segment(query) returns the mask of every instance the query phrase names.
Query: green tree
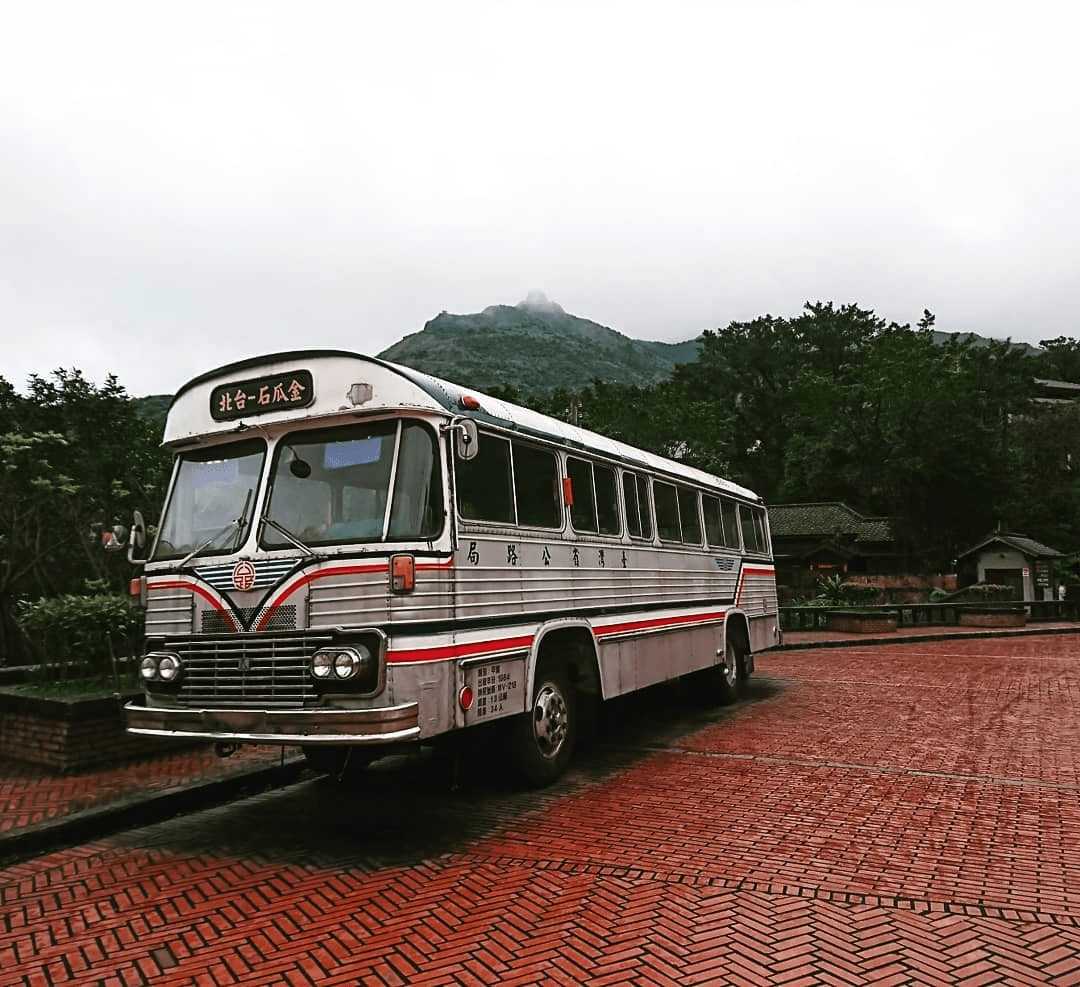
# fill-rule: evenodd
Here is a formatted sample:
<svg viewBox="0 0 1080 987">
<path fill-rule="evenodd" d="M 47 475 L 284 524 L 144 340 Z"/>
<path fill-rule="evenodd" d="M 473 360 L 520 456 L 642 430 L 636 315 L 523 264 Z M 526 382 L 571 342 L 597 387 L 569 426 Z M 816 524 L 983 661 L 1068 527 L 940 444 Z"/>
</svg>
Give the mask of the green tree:
<svg viewBox="0 0 1080 987">
<path fill-rule="evenodd" d="M 1024 413 L 1016 416 L 1011 424 L 1019 482 L 1015 485 L 1012 498 L 1003 511 L 1001 520 L 1010 527 L 1038 536 L 1041 541 L 1067 553 L 1080 551 L 1080 404 L 1072 402 L 1031 403 Z"/>
<path fill-rule="evenodd" d="M 1044 378 L 1080 383 L 1080 342 L 1071 338 L 1060 336 L 1053 339 L 1039 341 L 1043 352 L 1035 358 L 1035 371 Z"/>
<path fill-rule="evenodd" d="M 843 458 L 850 459 L 854 438 L 850 430 L 861 427 L 862 374 L 870 342 L 887 328 L 883 320 L 856 306 L 808 302 L 800 316 L 790 320 L 767 315 L 746 323 L 732 322 L 726 329 L 706 332 L 697 362 L 675 368 L 674 383 L 682 392 L 684 414 L 681 422 L 690 459 L 698 464 L 725 464 L 728 475 L 774 501 L 820 489 L 822 476 L 810 477 L 805 468 L 824 456 L 832 489 L 839 492 L 853 481 L 841 482 L 836 446 Z"/>
<path fill-rule="evenodd" d="M 100 526 L 128 519 L 136 506 L 155 516 L 160 509 L 170 458 L 160 450 L 158 428 L 141 416 L 113 376 L 100 388 L 85 379 L 79 371 L 58 370 L 49 379 L 33 376 L 24 398 L 0 377 L 0 659 L 9 664 L 24 657 L 21 638 L 15 631 L 14 615 L 16 602 L 85 591 L 87 584 L 122 589 L 130 572 L 124 558 L 101 551 Z"/>
<path fill-rule="evenodd" d="M 1019 479 L 1013 421 L 1030 405 L 1033 366 L 1024 349 L 1006 341 L 979 346 L 969 337 L 952 336 L 935 343 L 934 315 L 926 310 L 917 329 L 883 321 L 870 310 L 821 302 L 806 305 L 801 315 L 789 320 L 768 316 L 706 334 L 699 361 L 676 370 L 672 387 L 681 390 L 679 431 L 689 460 L 744 483 L 771 501 L 843 500 L 865 513 L 893 516 L 903 545 L 934 566 L 947 565 L 958 549 L 987 531 L 1015 499 Z"/>
</svg>

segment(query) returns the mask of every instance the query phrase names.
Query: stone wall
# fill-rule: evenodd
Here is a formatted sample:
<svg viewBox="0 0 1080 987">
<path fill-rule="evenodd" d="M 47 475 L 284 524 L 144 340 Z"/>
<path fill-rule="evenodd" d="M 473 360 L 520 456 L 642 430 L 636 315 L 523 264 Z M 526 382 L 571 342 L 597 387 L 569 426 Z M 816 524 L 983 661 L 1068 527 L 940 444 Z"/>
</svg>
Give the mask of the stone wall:
<svg viewBox="0 0 1080 987">
<path fill-rule="evenodd" d="M 27 696 L 0 692 L 0 757 L 42 765 L 60 772 L 77 771 L 152 755 L 189 743 L 128 735 L 125 731 L 122 706 L 128 697 L 72 701 Z"/>
</svg>

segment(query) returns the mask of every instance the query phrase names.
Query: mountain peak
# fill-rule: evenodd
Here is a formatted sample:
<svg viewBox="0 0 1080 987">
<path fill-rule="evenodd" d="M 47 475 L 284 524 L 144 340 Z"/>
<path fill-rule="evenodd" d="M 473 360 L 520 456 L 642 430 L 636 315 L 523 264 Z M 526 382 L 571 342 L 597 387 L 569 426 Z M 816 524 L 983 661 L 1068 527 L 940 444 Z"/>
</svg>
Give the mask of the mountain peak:
<svg viewBox="0 0 1080 987">
<path fill-rule="evenodd" d="M 525 300 L 518 303 L 517 308 L 532 311 L 564 315 L 565 311 L 558 303 L 549 300 L 543 292 L 534 290 L 529 292 Z"/>
<path fill-rule="evenodd" d="M 612 329 L 567 313 L 542 293 L 534 290 L 518 305 L 492 305 L 471 316 L 443 312 L 426 323 L 422 332 L 411 334 L 378 355 L 382 358 L 480 389 L 512 384 L 524 393 L 540 393 L 558 389 L 582 389 L 596 379 L 644 387 L 669 377 L 676 364 L 694 362 L 701 346 L 697 339 L 678 344 L 633 340 Z"/>
</svg>

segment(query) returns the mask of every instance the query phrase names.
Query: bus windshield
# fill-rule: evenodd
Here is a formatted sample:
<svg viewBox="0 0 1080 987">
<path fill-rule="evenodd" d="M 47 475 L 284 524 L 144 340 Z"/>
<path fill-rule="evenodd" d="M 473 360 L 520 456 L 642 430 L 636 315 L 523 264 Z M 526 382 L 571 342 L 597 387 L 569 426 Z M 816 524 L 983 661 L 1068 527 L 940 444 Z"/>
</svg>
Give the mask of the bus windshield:
<svg viewBox="0 0 1080 987">
<path fill-rule="evenodd" d="M 195 554 L 221 554 L 235 551 L 246 539 L 253 515 L 255 494 L 264 463 L 266 448 L 262 440 L 256 439 L 180 455 L 176 470 L 176 478 L 163 516 L 154 559 L 180 558 Z"/>
<path fill-rule="evenodd" d="M 418 422 L 394 420 L 291 433 L 278 443 L 271 472 L 269 499 L 260 539 L 262 548 L 275 549 L 297 544 L 306 547 L 364 541 L 432 539 L 441 531 L 443 522 L 442 490 L 434 431 Z"/>
</svg>

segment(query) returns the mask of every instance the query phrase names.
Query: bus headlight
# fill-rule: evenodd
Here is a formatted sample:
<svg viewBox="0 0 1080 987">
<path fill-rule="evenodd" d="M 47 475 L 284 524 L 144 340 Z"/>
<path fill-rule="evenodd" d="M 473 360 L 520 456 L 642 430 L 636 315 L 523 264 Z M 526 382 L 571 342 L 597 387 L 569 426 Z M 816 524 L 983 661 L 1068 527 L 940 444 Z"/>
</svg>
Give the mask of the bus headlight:
<svg viewBox="0 0 1080 987">
<path fill-rule="evenodd" d="M 152 651 L 145 655 L 142 659 L 139 666 L 139 677 L 146 687 L 152 690 L 156 687 L 160 689 L 177 686 L 182 677 L 184 668 L 183 663 L 179 655 L 173 652 L 164 651 L 160 652 Z"/>
<path fill-rule="evenodd" d="M 333 691 L 335 687 L 344 687 L 350 691 L 374 691 L 379 682 L 379 661 L 374 651 L 363 643 L 352 644 L 322 648 L 313 654 L 310 664 L 310 673 L 316 684 L 323 690 Z"/>
<path fill-rule="evenodd" d="M 182 663 L 177 655 L 170 653 L 162 654 L 158 662 L 157 670 L 159 679 L 164 682 L 169 683 L 176 681 L 179 677 L 182 669 Z"/>
<path fill-rule="evenodd" d="M 358 652 L 350 648 L 337 652 L 334 658 L 334 673 L 336 678 L 345 681 L 356 676 L 361 666 L 361 659 Z"/>
</svg>

